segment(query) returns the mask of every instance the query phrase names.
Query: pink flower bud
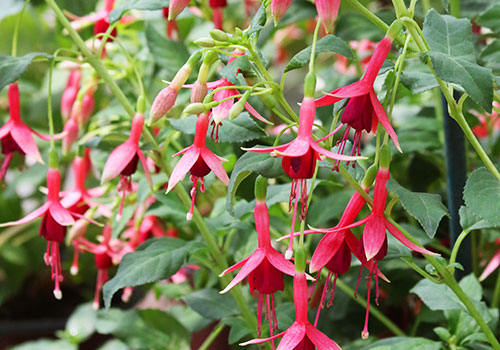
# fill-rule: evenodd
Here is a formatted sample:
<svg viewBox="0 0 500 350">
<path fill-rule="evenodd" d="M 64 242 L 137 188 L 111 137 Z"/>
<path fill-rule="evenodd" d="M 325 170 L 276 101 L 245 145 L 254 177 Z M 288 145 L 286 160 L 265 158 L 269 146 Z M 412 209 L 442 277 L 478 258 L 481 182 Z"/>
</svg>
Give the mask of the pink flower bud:
<svg viewBox="0 0 500 350">
<path fill-rule="evenodd" d="M 284 15 L 288 9 L 291 4 L 292 0 L 271 0 L 271 10 L 275 23 L 278 23 Z"/>
<path fill-rule="evenodd" d="M 187 6 L 189 4 L 190 0 L 170 0 L 168 11 L 168 20 L 172 20 L 176 18 Z"/>
<path fill-rule="evenodd" d="M 333 29 L 338 13 L 340 2 L 340 0 L 317 0 L 315 2 L 318 15 L 327 33 L 332 33 Z"/>
<path fill-rule="evenodd" d="M 66 122 L 63 131 L 66 132 L 66 133 L 62 141 L 63 152 L 64 154 L 68 154 L 71 150 L 72 146 L 77 139 L 78 137 L 79 130 L 78 123 L 72 118 Z"/>
<path fill-rule="evenodd" d="M 208 83 L 197 80 L 193 86 L 191 93 L 191 103 L 197 103 L 202 102 L 204 98 L 207 94 L 208 88 L 207 89 L 207 84 Z"/>
<path fill-rule="evenodd" d="M 151 108 L 150 115 L 150 124 L 155 122 L 162 118 L 174 105 L 177 97 L 178 91 L 173 88 L 172 86 L 168 86 L 160 91 L 154 100 Z"/>
<path fill-rule="evenodd" d="M 88 120 L 93 113 L 95 105 L 94 93 L 94 89 L 89 89 L 82 99 L 80 118 L 79 122 L 81 126 L 82 125 L 86 124 Z"/>
<path fill-rule="evenodd" d="M 78 70 L 76 70 L 71 72 L 68 78 L 67 82 L 66 87 L 62 95 L 61 102 L 61 114 L 64 120 L 67 120 L 70 116 L 72 107 L 75 100 L 77 96 L 80 83 L 81 76 L 81 72 Z"/>
</svg>

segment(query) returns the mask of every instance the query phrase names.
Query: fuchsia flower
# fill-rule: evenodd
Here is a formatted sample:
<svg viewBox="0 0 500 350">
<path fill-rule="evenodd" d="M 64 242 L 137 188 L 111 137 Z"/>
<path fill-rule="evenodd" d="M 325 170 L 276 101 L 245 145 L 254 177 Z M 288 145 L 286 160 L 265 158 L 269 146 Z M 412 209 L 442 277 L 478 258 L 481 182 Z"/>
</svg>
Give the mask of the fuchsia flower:
<svg viewBox="0 0 500 350">
<path fill-rule="evenodd" d="M 106 32 L 110 25 L 109 20 L 109 15 L 113 9 L 115 0 L 106 0 L 104 5 L 104 9 L 98 11 L 82 17 L 67 13 L 68 17 L 72 20 L 71 25 L 77 31 L 86 27 L 93 23 L 94 23 L 94 35 Z M 116 37 L 116 29 L 114 29 L 111 35 Z"/>
<path fill-rule="evenodd" d="M 272 147 L 246 149 L 249 151 L 262 153 L 269 152 L 274 156 L 283 157 L 282 166 L 284 170 L 292 179 L 292 183 L 289 206 L 291 210 L 292 199 L 295 199 L 289 246 L 285 257 L 290 258 L 293 252 L 293 234 L 295 227 L 298 201 L 302 202 L 301 212 L 299 220 L 305 218 L 307 210 L 307 179 L 312 178 L 316 165 L 316 161 L 320 159 L 320 155 L 333 159 L 341 161 L 353 161 L 360 158 L 347 156 L 328 151 L 317 144 L 332 135 L 328 135 L 322 139 L 315 141 L 312 136 L 312 131 L 315 115 L 315 106 L 313 98 L 309 97 L 305 97 L 300 108 L 298 136 L 291 142 L 283 145 Z"/>
<path fill-rule="evenodd" d="M 365 74 L 361 80 L 352 84 L 339 88 L 320 98 L 315 100 L 316 107 L 329 105 L 337 102 L 345 98 L 350 98 L 341 117 L 341 122 L 347 125 L 340 148 L 342 154 L 351 128 L 355 129 L 355 133 L 351 155 L 359 155 L 361 146 L 361 134 L 363 130 L 369 131 L 376 131 L 378 122 L 380 122 L 393 141 L 397 149 L 401 151 L 397 136 L 392 127 L 388 119 L 386 112 L 378 99 L 373 89 L 373 84 L 380 69 L 391 48 L 393 39 L 387 36 L 379 42 L 367 67 Z"/>
<path fill-rule="evenodd" d="M 131 175 L 136 172 L 138 161 L 140 160 L 148 183 L 152 186 L 152 181 L 144 155 L 139 147 L 140 138 L 144 124 L 144 115 L 141 113 L 136 113 L 133 119 L 129 139 L 113 150 L 106 162 L 103 171 L 101 179 L 101 183 L 106 182 L 119 175 L 121 175 L 118 189 L 122 191 L 122 199 L 119 211 L 119 215 L 121 216 L 123 208 L 126 192 L 131 190 Z"/>
<path fill-rule="evenodd" d="M 49 168 L 47 176 L 48 197 L 46 203 L 25 217 L 17 221 L 0 224 L 1 227 L 26 224 L 34 220 L 39 217 L 42 217 L 39 234 L 47 240 L 47 250 L 43 257 L 46 264 L 51 266 L 51 276 L 55 283 L 54 296 L 58 299 L 62 299 L 62 293 L 60 287 L 60 283 L 63 279 L 60 260 L 59 248 L 59 244 L 64 242 L 67 226 L 71 225 L 75 223 L 74 217 L 82 217 L 80 215 L 65 209 L 59 200 L 60 190 L 60 175 L 59 170 Z"/>
<path fill-rule="evenodd" d="M 213 13 L 213 19 L 214 27 L 217 29 L 222 30 L 223 28 L 223 21 L 224 9 L 227 5 L 227 0 L 209 0 L 209 4 L 212 9 Z"/>
<path fill-rule="evenodd" d="M 17 83 L 9 84 L 8 96 L 10 117 L 9 121 L 0 128 L 0 137 L 2 149 L 2 152 L 5 156 L 0 172 L 0 182 L 1 182 L 8 168 L 15 151 L 21 155 L 26 155 L 43 164 L 43 161 L 37 146 L 33 138 L 32 133 L 44 140 L 50 141 L 50 136 L 41 134 L 28 127 L 21 119 L 20 114 L 20 100 L 19 91 Z M 54 135 L 54 139 L 60 139 L 62 134 Z"/>
<path fill-rule="evenodd" d="M 274 22 L 277 24 L 285 14 L 292 2 L 292 0 L 271 0 L 271 12 L 274 19 Z"/>
<path fill-rule="evenodd" d="M 206 145 L 206 136 L 209 124 L 209 120 L 207 115 L 203 112 L 198 118 L 196 125 L 194 141 L 192 145 L 173 155 L 175 157 L 182 154 L 183 155 L 172 172 L 168 184 L 167 193 L 190 172 L 193 185 L 191 192 L 192 201 L 190 210 L 186 216 L 187 220 L 191 220 L 193 213 L 197 188 L 198 179 L 201 179 L 201 191 L 205 192 L 204 177 L 212 171 L 226 186 L 229 184 L 229 179 L 221 163 L 226 160 L 214 154 Z"/>
<path fill-rule="evenodd" d="M 290 328 L 283 332 L 268 338 L 260 339 L 256 339 L 240 344 L 242 346 L 261 343 L 274 340 L 282 337 L 277 350 L 313 350 L 317 348 L 319 350 L 340 350 L 339 346 L 309 322 L 308 317 L 308 292 L 305 272 L 295 272 L 294 277 L 294 299 L 296 319 Z"/>
<path fill-rule="evenodd" d="M 371 59 L 374 50 L 376 46 L 376 43 L 367 39 L 363 39 L 359 41 L 350 41 L 349 45 L 355 52 L 358 57 L 359 64 L 362 70 L 365 70 L 369 63 Z M 341 74 L 356 75 L 356 70 L 354 66 L 349 66 L 349 59 L 344 56 L 339 54 L 335 54 L 335 61 L 334 66 Z"/>
<path fill-rule="evenodd" d="M 479 278 L 480 282 L 481 281 L 485 280 L 488 276 L 500 266 L 500 248 L 493 256 L 488 264 Z M 497 246 L 500 246 L 500 238 L 495 241 Z"/>
<path fill-rule="evenodd" d="M 67 82 L 66 87 L 62 95 L 61 100 L 61 114 L 64 120 L 68 120 L 71 114 L 72 107 L 76 99 L 79 90 L 81 77 L 81 70 L 77 69 L 70 72 Z"/>
<path fill-rule="evenodd" d="M 73 244 L 75 248 L 75 259 L 78 258 L 78 251 L 82 250 L 90 252 L 95 255 L 94 259 L 97 270 L 97 278 L 93 305 L 94 309 L 98 309 L 100 302 L 100 293 L 104 284 L 109 280 L 108 269 L 114 266 L 113 259 L 115 255 L 110 246 L 110 242 L 112 233 L 111 225 L 106 225 L 102 231 L 103 239 L 99 244 L 95 244 L 83 238 L 79 238 L 74 241 Z M 75 261 L 74 259 L 73 266 L 75 266 Z"/>
<path fill-rule="evenodd" d="M 170 19 L 169 12 L 169 8 L 167 7 L 162 9 L 162 13 L 164 18 L 166 22 L 166 34 L 169 39 L 174 40 L 178 40 L 179 38 L 179 34 L 177 22 L 176 23 L 175 19 Z M 172 4 L 172 2 L 169 3 Z"/>
<path fill-rule="evenodd" d="M 316 0 L 315 3 L 318 15 L 327 33 L 332 33 L 333 29 L 338 13 L 340 4 L 340 0 Z"/>
<path fill-rule="evenodd" d="M 265 200 L 261 200 L 257 199 L 254 212 L 255 222 L 258 238 L 258 246 L 254 252 L 248 257 L 225 270 L 220 276 L 223 276 L 237 269 L 242 268 L 236 276 L 221 293 L 222 294 L 227 292 L 236 285 L 248 277 L 250 292 L 257 290 L 259 294 L 258 301 L 258 337 L 261 333 L 262 313 L 264 294 L 266 297 L 266 310 L 271 336 L 274 329 L 277 329 L 277 321 L 274 306 L 274 293 L 284 289 L 283 273 L 292 276 L 296 273 L 293 264 L 287 260 L 277 251 L 271 245 L 269 227 L 269 218 L 268 209 Z"/>
<path fill-rule="evenodd" d="M 175 19 L 188 5 L 190 1 L 191 0 L 170 0 L 169 5 L 167 19 L 171 21 Z"/>
</svg>

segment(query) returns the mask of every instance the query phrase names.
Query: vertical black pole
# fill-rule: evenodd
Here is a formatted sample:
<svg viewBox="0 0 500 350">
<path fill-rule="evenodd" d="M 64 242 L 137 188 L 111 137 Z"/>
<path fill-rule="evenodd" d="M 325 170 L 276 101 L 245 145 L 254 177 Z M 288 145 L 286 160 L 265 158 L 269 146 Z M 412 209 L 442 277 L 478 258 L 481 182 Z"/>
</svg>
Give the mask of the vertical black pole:
<svg viewBox="0 0 500 350">
<path fill-rule="evenodd" d="M 443 111 L 443 118 L 445 141 L 446 169 L 448 193 L 447 194 L 449 212 L 451 217 L 449 221 L 450 239 L 451 248 L 462 231 L 459 218 L 459 209 L 463 202 L 463 191 L 466 180 L 466 167 L 465 144 L 464 135 L 461 129 L 454 119 L 451 118 L 448 113 L 448 107 L 446 99 L 442 95 Z M 472 272 L 471 245 L 470 234 L 462 243 L 456 259 L 464 268 L 464 271 L 456 269 L 456 277 L 459 278 Z"/>
</svg>

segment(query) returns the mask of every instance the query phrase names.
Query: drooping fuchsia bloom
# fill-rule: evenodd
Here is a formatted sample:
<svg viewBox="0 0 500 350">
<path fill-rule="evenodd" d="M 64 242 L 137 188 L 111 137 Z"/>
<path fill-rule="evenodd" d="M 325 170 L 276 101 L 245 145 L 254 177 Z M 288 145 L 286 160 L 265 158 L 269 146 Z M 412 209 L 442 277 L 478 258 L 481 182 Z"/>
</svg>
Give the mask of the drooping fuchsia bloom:
<svg viewBox="0 0 500 350">
<path fill-rule="evenodd" d="M 485 280 L 488 276 L 500 266 L 500 249 L 498 249 L 489 262 L 483 272 L 479 278 L 480 282 L 481 281 Z M 500 238 L 495 241 L 496 246 L 500 247 Z"/>
<path fill-rule="evenodd" d="M 70 118 L 71 114 L 72 107 L 75 101 L 80 87 L 81 73 L 82 72 L 78 69 L 71 71 L 68 77 L 66 87 L 62 95 L 61 100 L 61 115 L 65 121 Z"/>
<path fill-rule="evenodd" d="M 162 13 L 164 18 L 166 22 L 166 34 L 169 39 L 174 40 L 178 40 L 179 38 L 179 34 L 177 22 L 176 23 L 175 19 L 170 19 L 169 12 L 169 8 L 167 7 L 162 9 Z M 172 2 L 169 3 L 172 4 Z"/>
<path fill-rule="evenodd" d="M 338 13 L 340 4 L 340 0 L 316 0 L 315 3 L 318 15 L 327 33 L 332 33 L 333 29 Z"/>
<path fill-rule="evenodd" d="M 94 309 L 98 309 L 100 304 L 100 293 L 104 284 L 108 281 L 109 277 L 108 272 L 109 268 L 114 267 L 113 259 L 115 254 L 109 244 L 111 239 L 112 230 L 110 225 L 106 225 L 103 230 L 102 234 L 103 240 L 98 244 L 96 244 L 91 242 L 82 237 L 77 239 L 73 243 L 75 250 L 75 256 L 78 257 L 76 252 L 80 250 L 87 251 L 94 254 L 94 259 L 97 270 L 97 278 L 93 305 Z"/>
<path fill-rule="evenodd" d="M 190 1 L 191 0 L 171 0 L 169 3 L 167 18 L 169 21 L 173 21 L 188 5 Z"/>
<path fill-rule="evenodd" d="M 259 293 L 258 302 L 258 324 L 257 332 L 259 337 L 261 333 L 262 313 L 262 309 L 264 305 L 264 295 L 266 299 L 266 305 L 265 312 L 269 321 L 269 326 L 271 335 L 277 328 L 277 322 L 274 305 L 274 293 L 284 289 L 284 274 L 292 276 L 296 273 L 293 264 L 284 258 L 282 254 L 277 251 L 272 247 L 270 239 L 269 222 L 269 215 L 267 206 L 265 200 L 265 193 L 259 192 L 258 186 L 265 188 L 265 178 L 259 177 L 256 184 L 256 201 L 254 213 L 256 229 L 258 238 L 258 246 L 254 252 L 248 257 L 225 270 L 220 276 L 223 276 L 237 269 L 242 268 L 236 276 L 221 293 L 225 293 L 248 277 L 249 287 L 252 293 L 255 289 Z"/>
<path fill-rule="evenodd" d="M 21 120 L 20 113 L 20 98 L 17 82 L 9 85 L 8 95 L 10 118 L 0 129 L 0 136 L 2 152 L 5 156 L 0 171 L 0 182 L 2 181 L 12 159 L 14 152 L 16 152 L 23 156 L 26 155 L 43 164 L 42 158 L 32 135 L 33 134 L 44 140 L 50 141 L 50 136 L 38 133 L 29 127 Z M 64 134 L 56 134 L 53 139 L 60 139 Z"/>
<path fill-rule="evenodd" d="M 298 220 L 304 219 L 307 211 L 307 179 L 312 178 L 316 165 L 317 160 L 320 160 L 320 155 L 333 159 L 341 161 L 353 161 L 360 158 L 356 157 L 346 156 L 332 152 L 321 147 L 318 143 L 331 136 L 329 135 L 322 139 L 315 141 L 312 136 L 312 132 L 315 115 L 315 105 L 313 97 L 304 97 L 300 108 L 298 136 L 291 142 L 283 145 L 272 147 L 246 149 L 249 151 L 262 153 L 269 152 L 274 156 L 283 157 L 282 166 L 284 170 L 292 179 L 292 184 L 289 204 L 290 210 L 292 206 L 292 200 L 295 200 L 293 214 L 289 247 L 286 253 L 286 258 L 291 258 L 293 251 L 293 233 L 295 229 L 295 225 L 298 202 L 301 201 L 301 213 Z"/>
<path fill-rule="evenodd" d="M 133 119 L 129 139 L 113 150 L 108 158 L 104 167 L 101 179 L 101 183 L 106 182 L 119 175 L 120 175 L 120 180 L 118 188 L 122 193 L 122 199 L 119 211 L 119 215 L 121 216 L 125 198 L 127 191 L 131 191 L 131 175 L 136 172 L 138 161 L 140 160 L 148 183 L 152 186 L 152 180 L 148 168 L 145 157 L 139 146 L 140 137 L 144 126 L 144 115 L 141 113 L 136 113 Z"/>
<path fill-rule="evenodd" d="M 105 189 L 101 187 L 87 189 L 85 183 L 86 178 L 89 172 L 88 165 L 89 160 L 84 157 L 76 156 L 73 161 L 72 167 L 74 182 L 73 188 L 67 191 L 61 192 L 62 197 L 61 204 L 70 211 L 83 215 L 88 210 L 90 206 L 101 206 L 92 199 L 99 197 L 105 193 Z"/>
<path fill-rule="evenodd" d="M 337 89 L 322 97 L 315 100 L 316 107 L 330 105 L 346 98 L 350 99 L 341 117 L 341 122 L 347 125 L 340 147 L 340 153 L 344 152 L 346 142 L 348 138 L 351 128 L 354 129 L 355 133 L 351 155 L 359 155 L 361 146 L 361 134 L 363 130 L 368 132 L 376 130 L 379 122 L 389 135 L 393 141 L 397 149 L 401 151 L 397 136 L 389 121 L 385 111 L 373 89 L 373 84 L 381 67 L 391 48 L 394 38 L 388 35 L 378 43 L 368 65 L 365 73 L 362 79 L 352 84 Z"/>
<path fill-rule="evenodd" d="M 82 29 L 94 23 L 94 34 L 105 33 L 109 27 L 109 15 L 113 9 L 115 0 L 105 0 L 104 8 L 96 12 L 90 14 L 86 16 L 80 17 L 70 13 L 66 12 L 66 15 L 72 20 L 71 25 L 73 29 L 78 30 Z M 116 36 L 116 29 L 112 32 L 112 36 Z"/>
<path fill-rule="evenodd" d="M 64 242 L 67 227 L 75 223 L 74 217 L 82 217 L 78 213 L 74 213 L 64 208 L 59 199 L 60 193 L 60 170 L 49 168 L 47 175 L 47 179 L 48 197 L 46 203 L 25 217 L 17 221 L 0 224 L 1 227 L 26 224 L 34 220 L 39 217 L 42 217 L 39 234 L 47 240 L 47 250 L 43 257 L 46 264 L 51 266 L 51 276 L 55 283 L 54 296 L 58 299 L 62 299 L 62 293 L 60 287 L 60 283 L 63 279 L 60 260 L 59 248 L 59 244 Z"/>
<path fill-rule="evenodd" d="M 285 14 L 292 2 L 292 0 L 271 0 L 271 12 L 274 19 L 275 24 L 277 24 Z"/>
<path fill-rule="evenodd" d="M 294 283 L 293 287 L 294 291 L 295 319 L 294 323 L 286 331 L 270 337 L 262 339 L 256 339 L 240 344 L 242 346 L 261 343 L 274 340 L 278 338 L 282 338 L 277 349 L 278 350 L 339 350 L 341 349 L 334 341 L 330 339 L 309 322 L 308 317 L 308 291 L 306 278 L 306 274 L 302 271 L 297 271 L 294 275 Z"/>
<path fill-rule="evenodd" d="M 209 124 L 209 120 L 207 115 L 204 113 L 199 115 L 196 124 L 195 135 L 193 144 L 172 156 L 183 155 L 173 170 L 168 182 L 167 194 L 179 182 L 183 179 L 188 172 L 191 174 L 191 179 L 193 186 L 190 193 L 192 200 L 191 207 L 186 217 L 188 221 L 192 219 L 196 195 L 198 179 L 201 181 L 201 191 L 205 192 L 204 177 L 212 171 L 226 186 L 229 184 L 229 179 L 221 163 L 226 160 L 214 154 L 206 145 L 206 136 Z"/>
<path fill-rule="evenodd" d="M 217 29 L 222 30 L 223 28 L 224 13 L 224 9 L 227 5 L 227 0 L 209 0 L 209 4 L 212 9 L 213 14 L 212 14 L 214 26 Z"/>
</svg>

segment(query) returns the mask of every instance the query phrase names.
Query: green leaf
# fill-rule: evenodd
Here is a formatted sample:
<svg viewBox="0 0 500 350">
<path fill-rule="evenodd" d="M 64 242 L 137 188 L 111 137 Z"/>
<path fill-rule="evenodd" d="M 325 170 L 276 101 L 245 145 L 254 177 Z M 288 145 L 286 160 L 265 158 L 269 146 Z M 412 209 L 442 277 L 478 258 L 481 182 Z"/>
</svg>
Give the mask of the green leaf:
<svg viewBox="0 0 500 350">
<path fill-rule="evenodd" d="M 173 77 L 176 73 L 187 60 L 189 57 L 189 53 L 185 45 L 181 42 L 167 39 L 155 30 L 153 26 L 148 24 L 145 30 L 148 47 L 154 57 L 157 64 L 167 71 L 169 77 Z"/>
<path fill-rule="evenodd" d="M 223 320 L 223 323 L 230 327 L 229 339 L 228 340 L 229 344 L 233 344 L 241 340 L 242 338 L 252 334 L 253 330 L 250 329 L 247 324 L 242 318 L 238 317 L 228 317 Z"/>
<path fill-rule="evenodd" d="M 238 85 L 237 75 L 239 70 L 245 72 L 251 71 L 253 67 L 247 56 L 242 56 L 233 60 L 233 61 L 222 68 L 220 74 L 232 83 Z"/>
<path fill-rule="evenodd" d="M 443 343 L 430 340 L 425 338 L 411 337 L 394 337 L 390 338 L 379 340 L 372 344 L 362 348 L 362 350 L 440 350 Z"/>
<path fill-rule="evenodd" d="M 461 279 L 459 283 L 460 287 L 465 291 L 469 298 L 476 301 L 481 301 L 482 297 L 483 291 L 482 287 L 478 280 L 473 274 L 469 274 Z"/>
<path fill-rule="evenodd" d="M 232 120 L 226 119 L 222 122 L 219 128 L 219 142 L 229 142 L 233 143 L 237 142 L 241 143 L 267 136 L 264 130 L 256 124 L 251 116 L 247 112 L 243 112 L 236 118 Z M 191 115 L 183 119 L 169 118 L 168 119 L 173 128 L 180 131 L 185 134 L 194 135 L 197 116 L 195 115 Z M 207 133 L 207 137 L 210 138 L 212 131 L 210 127 Z"/>
<path fill-rule="evenodd" d="M 46 349 L 55 350 L 77 350 L 77 345 L 71 344 L 65 340 L 59 340 L 39 339 L 41 340 L 32 341 L 24 343 L 14 347 L 10 350 L 48 350 Z"/>
<path fill-rule="evenodd" d="M 398 197 L 404 209 L 416 219 L 417 219 L 422 226 L 429 237 L 433 238 L 436 232 L 438 226 L 443 216 L 448 215 L 447 208 L 441 203 L 441 198 L 438 194 L 434 194 L 413 192 L 407 190 L 401 186 L 395 181 L 395 180 L 391 179 L 388 183 L 387 188 L 390 191 L 394 191 Z"/>
<path fill-rule="evenodd" d="M 139 10 L 161 10 L 164 8 L 169 6 L 169 0 L 127 0 L 121 2 L 119 7 L 117 7 L 110 13 L 109 18 L 110 23 L 113 23 L 121 18 L 125 11 L 134 9 Z"/>
<path fill-rule="evenodd" d="M 23 7 L 23 1 L 17 0 L 4 0 L 2 3 L 2 11 L 0 11 L 0 20 L 11 15 L 13 15 L 19 12 Z"/>
<path fill-rule="evenodd" d="M 402 84 L 408 88 L 413 94 L 418 94 L 436 87 L 439 86 L 433 74 L 432 73 L 417 71 L 404 71 L 401 76 L 401 80 Z"/>
<path fill-rule="evenodd" d="M 271 157 L 266 153 L 247 152 L 237 160 L 231 174 L 227 195 L 227 209 L 230 214 L 234 216 L 235 212 L 233 207 L 234 203 L 234 198 L 239 185 L 246 178 L 253 172 L 268 178 L 274 178 L 284 174 L 281 164 L 281 158 Z"/>
<path fill-rule="evenodd" d="M 16 82 L 27 69 L 34 59 L 38 57 L 44 57 L 50 60 L 52 56 L 46 53 L 40 52 L 33 52 L 20 57 L 15 57 L 0 55 L 0 91 L 9 84 Z"/>
<path fill-rule="evenodd" d="M 188 331 L 177 319 L 167 312 L 161 310 L 155 309 L 145 309 L 137 311 L 141 317 L 147 325 L 173 337 L 178 337 L 185 340 L 190 340 L 190 335 Z"/>
<path fill-rule="evenodd" d="M 350 59 L 354 58 L 353 57 L 352 52 L 349 46 L 341 39 L 333 35 L 326 35 L 326 36 L 317 41 L 316 54 L 320 53 L 329 52 L 334 52 L 342 55 Z M 284 72 L 286 72 L 303 67 L 305 65 L 309 62 L 311 54 L 312 46 L 309 46 L 298 53 L 292 58 L 285 68 Z"/>
<path fill-rule="evenodd" d="M 499 21 L 500 15 L 500 3 L 495 3 L 489 8 L 475 19 L 476 25 L 487 27 L 491 29 L 496 33 L 500 33 L 500 25 Z"/>
<path fill-rule="evenodd" d="M 130 348 L 123 342 L 117 339 L 111 339 L 98 348 L 98 350 L 129 350 Z"/>
<path fill-rule="evenodd" d="M 461 206 L 459 210 L 460 224 L 463 230 L 468 230 L 468 231 L 481 229 L 485 228 L 494 227 L 490 223 L 476 215 L 471 209 L 465 206 Z"/>
<path fill-rule="evenodd" d="M 233 298 L 227 294 L 221 295 L 217 290 L 210 288 L 196 291 L 184 298 L 184 300 L 188 306 L 202 316 L 209 319 L 216 320 L 222 319 L 222 318 L 239 314 L 240 310 L 235 303 Z"/>
<path fill-rule="evenodd" d="M 487 111 L 491 111 L 491 106 L 493 95 L 493 90 L 491 70 L 480 66 L 476 64 L 474 47 L 470 21 L 466 19 L 458 19 L 454 17 L 446 15 L 441 15 L 434 10 L 430 10 L 425 18 L 423 33 L 431 49 L 427 54 L 431 60 L 437 75 L 445 81 L 460 85 L 470 96 L 475 102 L 479 104 Z"/>
<path fill-rule="evenodd" d="M 496 226 L 500 226 L 500 181 L 484 167 L 473 171 L 466 183 L 463 196 L 465 203 L 470 210 L 479 217 Z"/>
<path fill-rule="evenodd" d="M 449 310 L 462 309 L 461 303 L 449 287 L 443 284 L 435 284 L 429 280 L 423 279 L 416 284 L 410 291 L 410 292 L 415 294 L 419 296 L 426 305 L 432 310 Z"/>
<path fill-rule="evenodd" d="M 82 305 L 81 305 L 72 313 L 67 322 L 65 327 L 67 332 L 76 343 L 80 343 L 86 340 L 93 334 L 95 330 L 96 312 L 91 303 L 87 303 Z"/>
<path fill-rule="evenodd" d="M 487 67 L 494 69 L 500 69 L 500 38 L 493 41 L 481 51 L 479 58 Z"/>
<path fill-rule="evenodd" d="M 103 296 L 106 308 L 109 308 L 113 295 L 120 289 L 129 286 L 136 286 L 164 279 L 167 279 L 177 272 L 184 262 L 190 245 L 181 239 L 166 237 L 149 240 L 138 247 L 136 251 L 125 255 L 120 264 L 116 275 L 103 286 Z"/>
<path fill-rule="evenodd" d="M 249 27 L 248 33 L 249 35 L 260 32 L 264 27 L 267 19 L 265 7 L 263 3 L 259 8 L 257 12 L 253 17 Z"/>
</svg>

